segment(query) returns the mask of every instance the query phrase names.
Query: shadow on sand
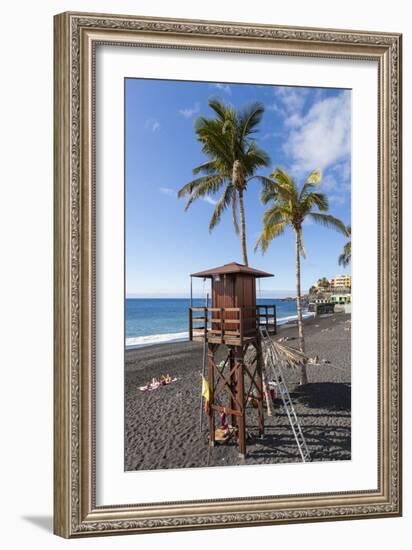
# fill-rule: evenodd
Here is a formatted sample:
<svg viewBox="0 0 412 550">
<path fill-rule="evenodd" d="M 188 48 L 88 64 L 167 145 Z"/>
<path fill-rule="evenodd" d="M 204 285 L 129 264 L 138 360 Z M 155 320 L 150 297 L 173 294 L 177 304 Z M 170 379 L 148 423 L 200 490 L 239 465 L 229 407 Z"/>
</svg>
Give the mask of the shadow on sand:
<svg viewBox="0 0 412 550">
<path fill-rule="evenodd" d="M 351 384 L 341 383 L 322 382 L 324 383 L 310 383 L 297 388 L 294 392 L 291 392 L 291 397 L 293 402 L 298 401 L 309 408 L 318 409 L 326 409 L 330 411 L 346 411 L 350 413 L 351 409 Z"/>
<path fill-rule="evenodd" d="M 351 431 L 349 427 L 340 427 L 334 426 L 330 428 L 316 425 L 305 425 L 303 429 L 308 447 L 313 461 L 321 460 L 325 461 L 336 460 L 350 460 L 351 446 Z M 259 441 L 259 447 L 250 450 L 250 458 L 271 458 L 276 457 L 300 462 L 301 458 L 292 432 L 286 428 L 286 432 L 279 433 L 279 431 L 272 429 L 266 433 L 263 441 Z"/>
<path fill-rule="evenodd" d="M 350 423 L 351 409 L 351 384 L 341 383 L 323 382 L 325 383 L 311 383 L 304 386 L 299 386 L 290 394 L 293 402 L 299 409 L 298 416 L 301 421 L 302 428 L 313 461 L 324 460 L 351 460 L 351 427 L 345 424 L 346 417 Z M 256 446 L 250 449 L 250 458 L 267 459 L 276 456 L 283 461 L 287 460 L 292 462 L 301 460 L 294 436 L 279 398 L 276 402 L 275 415 L 280 424 L 266 427 L 264 440 L 255 440 Z"/>
</svg>

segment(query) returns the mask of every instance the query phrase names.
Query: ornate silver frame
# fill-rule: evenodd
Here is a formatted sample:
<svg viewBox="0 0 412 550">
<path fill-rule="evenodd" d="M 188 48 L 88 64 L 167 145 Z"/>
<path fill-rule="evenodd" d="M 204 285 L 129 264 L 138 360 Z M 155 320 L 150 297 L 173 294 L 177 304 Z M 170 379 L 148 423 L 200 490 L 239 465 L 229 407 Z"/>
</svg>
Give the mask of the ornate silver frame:
<svg viewBox="0 0 412 550">
<path fill-rule="evenodd" d="M 401 513 L 401 34 L 286 27 L 263 25 L 77 13 L 65 13 L 55 16 L 55 204 L 55 284 L 54 451 L 54 532 L 64 538 L 91 535 L 154 532 L 329 520 L 397 516 Z M 96 506 L 94 470 L 94 332 L 95 300 L 94 296 L 95 246 L 94 221 L 94 51 L 96 44 L 113 44 L 254 53 L 376 60 L 379 68 L 378 88 L 379 118 L 378 152 L 379 208 L 379 422 L 379 488 L 375 491 L 247 498 L 125 506 Z"/>
</svg>

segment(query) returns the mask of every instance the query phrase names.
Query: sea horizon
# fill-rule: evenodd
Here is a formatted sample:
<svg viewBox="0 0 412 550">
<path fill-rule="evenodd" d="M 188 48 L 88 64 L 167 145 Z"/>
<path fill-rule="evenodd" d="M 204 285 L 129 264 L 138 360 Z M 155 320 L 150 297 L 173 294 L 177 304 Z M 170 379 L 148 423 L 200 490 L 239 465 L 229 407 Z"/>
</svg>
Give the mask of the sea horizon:
<svg viewBox="0 0 412 550">
<path fill-rule="evenodd" d="M 142 293 L 126 293 L 125 299 L 190 299 L 187 291 L 183 292 L 176 292 L 164 291 L 166 292 Z M 258 298 L 279 299 L 287 298 L 291 297 L 296 298 L 296 290 L 278 290 L 274 291 L 268 290 L 262 290 Z M 197 292 L 193 292 L 193 299 L 205 299 L 205 293 L 200 294 Z M 302 295 L 307 294 L 308 290 L 302 290 Z"/>
<path fill-rule="evenodd" d="M 128 297 L 125 302 L 125 343 L 126 349 L 130 349 L 165 343 L 169 343 L 188 340 L 188 309 L 190 305 L 190 298 L 164 298 L 160 297 L 152 298 Z M 285 301 L 286 296 L 282 298 L 273 298 L 263 297 L 257 299 L 257 304 L 266 304 L 276 305 L 277 315 L 277 324 L 281 325 L 297 319 L 297 314 L 295 297 L 289 301 Z M 193 297 L 193 307 L 204 307 L 206 298 Z M 304 317 L 309 317 L 311 314 L 304 310 Z"/>
</svg>

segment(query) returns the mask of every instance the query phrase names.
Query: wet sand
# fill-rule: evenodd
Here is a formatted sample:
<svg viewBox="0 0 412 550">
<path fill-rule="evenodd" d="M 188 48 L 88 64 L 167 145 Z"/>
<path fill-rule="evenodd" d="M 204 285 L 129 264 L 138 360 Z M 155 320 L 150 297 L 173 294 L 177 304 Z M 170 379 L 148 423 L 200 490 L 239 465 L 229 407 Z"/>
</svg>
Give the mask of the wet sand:
<svg viewBox="0 0 412 550">
<path fill-rule="evenodd" d="M 202 433 L 199 420 L 201 383 L 199 374 L 202 367 L 203 344 L 195 342 L 179 342 L 129 350 L 125 353 L 125 470 L 138 470 L 292 462 L 301 461 L 294 437 L 280 400 L 275 401 L 274 415 L 270 417 L 265 413 L 265 437 L 259 439 L 257 410 L 247 409 L 247 459 L 239 459 L 237 446 L 234 441 L 218 444 L 209 451 L 208 441 L 207 418 L 204 418 Z M 349 460 L 351 455 L 351 330 L 350 315 L 338 313 L 328 317 L 306 320 L 305 325 L 306 354 L 310 357 L 318 356 L 323 363 L 316 365 L 308 365 L 309 385 L 299 387 L 299 371 L 290 369 L 284 371 L 292 399 L 313 461 Z M 141 392 L 138 388 L 161 374 L 177 377 L 177 381 L 150 392 Z M 297 325 L 286 326 L 280 329 L 274 339 L 290 338 L 285 344 L 297 348 Z"/>
</svg>

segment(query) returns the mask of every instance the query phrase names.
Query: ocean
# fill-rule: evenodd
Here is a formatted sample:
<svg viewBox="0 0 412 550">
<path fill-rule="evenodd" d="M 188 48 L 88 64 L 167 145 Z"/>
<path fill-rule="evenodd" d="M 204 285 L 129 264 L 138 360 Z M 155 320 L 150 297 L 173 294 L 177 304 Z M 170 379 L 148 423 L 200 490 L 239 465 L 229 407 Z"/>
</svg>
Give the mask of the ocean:
<svg viewBox="0 0 412 550">
<path fill-rule="evenodd" d="M 136 348 L 161 343 L 180 341 L 188 340 L 188 309 L 190 305 L 189 299 L 163 299 L 128 298 L 126 301 L 125 314 L 126 348 Z M 277 320 L 278 326 L 296 318 L 297 313 L 295 301 L 284 301 L 277 299 L 265 299 L 258 299 L 256 303 L 276 305 L 277 311 Z M 200 307 L 205 305 L 205 301 L 201 299 L 193 299 L 193 307 Z M 304 316 L 310 315 L 305 311 Z"/>
</svg>

